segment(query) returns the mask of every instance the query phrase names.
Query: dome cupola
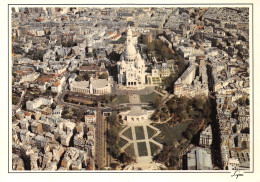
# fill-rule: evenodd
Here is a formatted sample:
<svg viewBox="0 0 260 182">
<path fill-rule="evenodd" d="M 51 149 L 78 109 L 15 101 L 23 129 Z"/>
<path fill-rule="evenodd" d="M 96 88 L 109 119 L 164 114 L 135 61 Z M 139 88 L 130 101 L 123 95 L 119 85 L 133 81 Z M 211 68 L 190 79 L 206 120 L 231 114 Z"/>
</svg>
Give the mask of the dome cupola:
<svg viewBox="0 0 260 182">
<path fill-rule="evenodd" d="M 126 57 L 132 57 L 136 55 L 136 50 L 132 43 L 131 43 L 127 44 L 127 46 L 125 52 Z"/>
</svg>

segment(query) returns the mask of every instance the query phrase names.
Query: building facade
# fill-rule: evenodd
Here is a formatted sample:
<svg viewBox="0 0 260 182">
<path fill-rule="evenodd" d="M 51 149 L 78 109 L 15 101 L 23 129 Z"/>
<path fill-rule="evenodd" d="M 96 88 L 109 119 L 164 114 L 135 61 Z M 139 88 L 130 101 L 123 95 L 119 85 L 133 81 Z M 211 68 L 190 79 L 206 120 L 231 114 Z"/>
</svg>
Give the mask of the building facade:
<svg viewBox="0 0 260 182">
<path fill-rule="evenodd" d="M 118 83 L 130 89 L 140 89 L 144 88 L 145 84 L 145 63 L 141 56 L 139 52 L 137 52 L 133 42 L 132 33 L 132 32 L 129 26 L 127 32 L 127 38 L 126 47 L 125 51 L 121 54 L 120 61 L 119 61 L 117 66 L 118 70 Z"/>
<path fill-rule="evenodd" d="M 94 79 L 91 77 L 89 81 L 83 81 L 77 82 L 75 81 L 70 84 L 70 90 L 76 92 L 82 92 L 82 93 L 98 95 L 105 94 L 110 94 L 112 90 L 112 78 L 110 77 L 107 79 Z"/>
</svg>

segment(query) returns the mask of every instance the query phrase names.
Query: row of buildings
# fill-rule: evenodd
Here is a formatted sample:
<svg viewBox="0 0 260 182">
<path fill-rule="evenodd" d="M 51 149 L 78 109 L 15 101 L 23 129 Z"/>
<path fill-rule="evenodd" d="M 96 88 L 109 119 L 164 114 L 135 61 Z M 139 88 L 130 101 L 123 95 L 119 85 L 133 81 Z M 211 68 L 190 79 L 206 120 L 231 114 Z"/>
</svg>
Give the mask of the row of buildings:
<svg viewBox="0 0 260 182">
<path fill-rule="evenodd" d="M 16 112 L 17 118 L 12 125 L 12 145 L 13 161 L 12 165 L 14 170 L 45 170 L 49 171 L 54 170 L 78 170 L 95 169 L 95 134 L 96 112 L 93 110 L 88 110 L 85 115 L 85 123 L 76 123 L 69 121 L 71 120 L 61 118 L 61 116 L 55 118 L 55 110 L 52 115 L 46 115 L 37 111 L 31 112 L 28 118 L 28 112 L 20 111 Z"/>
</svg>

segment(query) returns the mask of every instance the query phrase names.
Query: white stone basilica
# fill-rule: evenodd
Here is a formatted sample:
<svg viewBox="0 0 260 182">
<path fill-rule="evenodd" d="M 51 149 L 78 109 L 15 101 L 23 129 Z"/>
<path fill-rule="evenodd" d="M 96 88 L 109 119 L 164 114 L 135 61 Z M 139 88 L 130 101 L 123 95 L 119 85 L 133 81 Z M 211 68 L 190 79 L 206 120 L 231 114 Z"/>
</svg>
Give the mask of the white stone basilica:
<svg viewBox="0 0 260 182">
<path fill-rule="evenodd" d="M 120 60 L 117 64 L 118 70 L 118 83 L 130 89 L 141 89 L 145 87 L 145 63 L 143 59 L 141 57 L 140 53 L 136 51 L 136 49 L 134 45 L 134 41 L 132 36 L 132 32 L 130 28 L 131 27 L 128 27 L 127 32 L 127 38 L 126 47 L 125 51 L 121 54 Z"/>
</svg>

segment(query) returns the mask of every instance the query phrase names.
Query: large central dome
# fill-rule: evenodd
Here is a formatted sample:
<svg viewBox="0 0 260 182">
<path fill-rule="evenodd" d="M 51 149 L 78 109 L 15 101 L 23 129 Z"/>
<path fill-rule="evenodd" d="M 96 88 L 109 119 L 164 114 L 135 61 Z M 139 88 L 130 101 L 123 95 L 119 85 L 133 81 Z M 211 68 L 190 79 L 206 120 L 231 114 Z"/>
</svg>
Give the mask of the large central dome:
<svg viewBox="0 0 260 182">
<path fill-rule="evenodd" d="M 132 43 L 131 43 L 127 44 L 127 46 L 125 52 L 126 56 L 135 56 L 136 54 L 136 50 Z"/>
</svg>

